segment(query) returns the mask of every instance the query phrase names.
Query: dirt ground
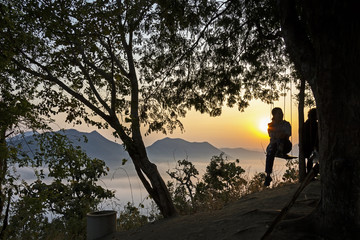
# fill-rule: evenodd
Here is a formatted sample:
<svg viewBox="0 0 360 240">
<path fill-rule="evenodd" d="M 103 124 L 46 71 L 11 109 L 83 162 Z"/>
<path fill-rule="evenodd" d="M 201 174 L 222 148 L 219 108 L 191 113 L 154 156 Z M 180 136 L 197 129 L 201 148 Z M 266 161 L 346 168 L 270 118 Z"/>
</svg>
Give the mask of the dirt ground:
<svg viewBox="0 0 360 240">
<path fill-rule="evenodd" d="M 264 189 L 263 191 L 245 196 L 239 201 L 226 205 L 223 209 L 210 212 L 202 213 L 186 216 L 181 216 L 170 219 L 164 219 L 141 227 L 130 231 L 118 232 L 103 239 L 106 240 L 233 240 L 231 239 L 252 240 L 261 239 L 271 223 L 292 198 L 300 184 L 292 184 L 273 189 Z M 310 183 L 302 192 L 295 203 L 286 216 L 277 226 L 268 239 L 274 239 L 278 240 L 285 239 L 322 239 L 321 237 L 310 234 L 300 227 L 294 221 L 311 213 L 318 203 L 320 196 L 320 182 L 317 180 Z"/>
</svg>

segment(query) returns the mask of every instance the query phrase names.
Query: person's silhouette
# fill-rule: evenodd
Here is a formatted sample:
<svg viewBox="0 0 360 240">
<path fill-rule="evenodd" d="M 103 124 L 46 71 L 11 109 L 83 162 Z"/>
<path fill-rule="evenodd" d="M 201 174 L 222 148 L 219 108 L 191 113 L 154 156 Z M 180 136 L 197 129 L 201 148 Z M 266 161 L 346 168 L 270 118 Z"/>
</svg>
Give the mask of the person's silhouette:
<svg viewBox="0 0 360 240">
<path fill-rule="evenodd" d="M 291 135 L 291 127 L 290 123 L 283 119 L 283 113 L 281 108 L 276 107 L 272 109 L 272 117 L 273 115 L 272 121 L 268 125 L 268 133 L 270 138 L 270 142 L 266 150 L 266 165 L 265 169 L 266 175 L 264 186 L 269 186 L 272 180 L 271 175 L 273 169 L 274 159 L 276 157 L 286 157 L 288 152 L 290 152 L 292 148 L 292 143 L 288 140 Z"/>
<path fill-rule="evenodd" d="M 313 108 L 309 110 L 308 114 L 308 118 L 305 122 L 303 128 L 303 139 L 302 143 L 304 154 L 304 156 L 307 160 L 307 166 L 306 164 L 307 174 L 308 174 L 313 167 L 314 154 L 315 155 L 316 155 L 318 151 L 319 146 L 318 135 L 318 125 L 316 108 Z"/>
</svg>

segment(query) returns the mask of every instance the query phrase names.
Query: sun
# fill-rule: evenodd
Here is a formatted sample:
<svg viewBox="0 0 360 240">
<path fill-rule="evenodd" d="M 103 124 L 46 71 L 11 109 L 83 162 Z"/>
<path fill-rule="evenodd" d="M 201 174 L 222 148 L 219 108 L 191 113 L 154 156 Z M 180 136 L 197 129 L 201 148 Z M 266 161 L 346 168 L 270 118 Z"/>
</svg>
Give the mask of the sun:
<svg viewBox="0 0 360 240">
<path fill-rule="evenodd" d="M 263 117 L 265 118 L 261 118 L 258 123 L 258 129 L 261 133 L 265 134 L 268 134 L 268 123 L 271 122 L 269 117 Z"/>
</svg>

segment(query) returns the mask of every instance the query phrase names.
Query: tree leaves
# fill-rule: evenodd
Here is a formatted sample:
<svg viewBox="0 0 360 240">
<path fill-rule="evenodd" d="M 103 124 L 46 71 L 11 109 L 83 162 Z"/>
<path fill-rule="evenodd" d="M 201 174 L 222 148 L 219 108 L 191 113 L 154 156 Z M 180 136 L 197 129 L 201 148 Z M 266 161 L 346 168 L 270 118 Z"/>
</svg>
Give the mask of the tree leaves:
<svg viewBox="0 0 360 240">
<path fill-rule="evenodd" d="M 55 216 L 52 223 L 55 223 L 58 218 L 62 220 L 64 230 L 63 234 L 70 238 L 82 239 L 81 236 L 85 236 L 86 225 L 84 220 L 88 212 L 93 211 L 102 200 L 112 198 L 114 193 L 97 185 L 99 178 L 107 174 L 108 169 L 102 160 L 89 158 L 82 150 L 75 146 L 66 136 L 56 133 L 44 133 L 35 137 L 35 141 L 39 144 L 39 148 L 33 151 L 34 156 L 23 160 L 23 166 L 34 166 L 37 180 L 29 184 L 25 182 L 17 186 L 19 199 L 14 204 L 14 210 L 9 231 L 14 233 L 14 238 L 22 238 L 27 234 L 35 234 L 25 228 L 31 225 L 31 221 L 35 221 L 38 225 L 46 224 L 47 218 L 44 216 L 46 212 L 52 212 Z M 36 234 L 45 236 L 51 231 L 48 229 L 44 229 Z M 27 221 L 19 221 L 23 224 L 20 227 L 16 222 L 20 219 L 27 219 Z M 32 229 L 40 231 L 38 226 Z M 33 218 L 34 215 L 40 217 Z"/>
<path fill-rule="evenodd" d="M 25 45 L 25 52 L 17 57 L 19 63 L 23 62 L 40 66 L 36 71 L 42 74 L 45 86 L 49 89 L 52 84 L 60 84 L 64 91 L 58 97 L 68 99 L 67 93 L 73 95 L 81 104 L 66 107 L 66 101 L 60 101 L 53 97 L 41 95 L 48 103 L 52 102 L 59 107 L 54 112 L 67 111 L 68 120 L 80 123 L 79 118 L 85 119 L 87 123 L 99 125 L 98 121 L 88 115 L 89 108 L 105 119 L 115 113 L 124 116 L 131 106 L 128 103 L 137 91 L 141 94 L 138 103 L 134 102 L 132 108 L 137 104 L 142 112 L 138 112 L 141 119 L 125 117 L 124 126 L 140 121 L 148 127 L 148 133 L 155 131 L 170 132 L 177 127 L 183 128 L 177 118 L 186 115 L 186 110 L 195 106 L 195 110 L 215 116 L 221 115 L 221 109 L 225 103 L 231 107 L 237 105 L 239 110 L 243 110 L 251 99 L 258 98 L 266 102 L 271 102 L 279 98 L 276 82 L 283 81 L 287 65 L 282 41 L 278 34 L 279 28 L 274 9 L 274 0 L 264 0 L 259 2 L 247 1 L 142 1 L 113 2 L 82 2 L 67 0 L 60 3 L 44 3 L 39 5 L 30 0 L 18 5 L 23 13 L 28 12 L 36 16 L 34 19 L 20 18 L 23 34 L 32 41 Z M 139 73 L 138 79 L 135 72 Z"/>
</svg>

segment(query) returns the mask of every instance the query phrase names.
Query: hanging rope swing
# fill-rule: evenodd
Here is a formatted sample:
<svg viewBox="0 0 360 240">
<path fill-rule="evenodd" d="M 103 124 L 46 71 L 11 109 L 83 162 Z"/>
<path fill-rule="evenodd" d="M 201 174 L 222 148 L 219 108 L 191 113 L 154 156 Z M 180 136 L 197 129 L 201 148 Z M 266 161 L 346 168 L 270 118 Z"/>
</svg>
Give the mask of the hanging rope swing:
<svg viewBox="0 0 360 240">
<path fill-rule="evenodd" d="M 291 130 L 290 141 L 292 144 L 292 128 L 293 124 L 292 119 L 292 83 L 290 80 L 290 87 L 289 92 L 290 90 L 290 120 Z M 283 114 L 285 120 L 286 108 L 286 88 L 286 82 L 284 87 L 283 94 L 283 98 L 284 96 L 283 103 Z M 291 150 L 291 155 L 285 154 L 284 154 L 281 156 L 275 156 L 279 158 L 288 159 L 286 160 L 297 158 L 296 156 L 292 156 L 292 149 Z M 274 106 L 273 102 L 270 106 L 271 107 L 270 112 L 270 120 L 271 118 L 271 112 L 274 107 Z"/>
<path fill-rule="evenodd" d="M 290 141 L 292 144 L 292 128 L 293 124 L 292 119 L 292 81 L 290 81 L 290 90 L 289 88 L 290 94 L 290 120 L 291 130 Z M 286 107 L 286 84 L 285 82 L 284 91 L 284 117 L 285 119 Z M 286 154 L 282 157 L 280 158 L 289 159 L 293 159 L 297 158 L 297 156 L 293 156 L 292 153 L 292 148 L 290 152 L 291 153 L 290 155 Z"/>
<path fill-rule="evenodd" d="M 293 125 L 292 118 L 292 81 L 290 81 L 290 90 L 289 88 L 290 94 L 290 123 L 291 127 L 292 127 Z M 284 114 L 284 118 L 285 120 L 286 108 L 286 84 L 285 82 L 283 97 L 284 95 L 284 108 L 283 110 Z M 292 143 L 292 130 L 293 129 L 291 128 L 291 133 L 290 140 Z M 291 152 L 292 154 L 292 149 Z"/>
</svg>

